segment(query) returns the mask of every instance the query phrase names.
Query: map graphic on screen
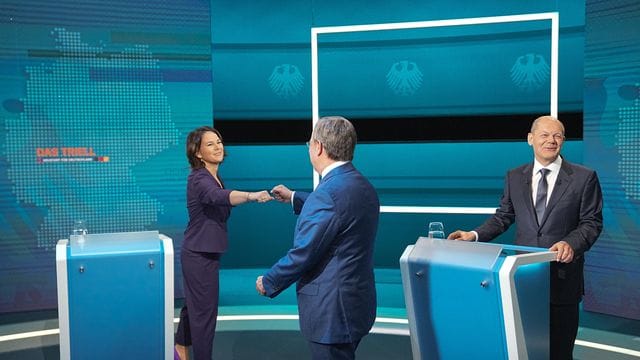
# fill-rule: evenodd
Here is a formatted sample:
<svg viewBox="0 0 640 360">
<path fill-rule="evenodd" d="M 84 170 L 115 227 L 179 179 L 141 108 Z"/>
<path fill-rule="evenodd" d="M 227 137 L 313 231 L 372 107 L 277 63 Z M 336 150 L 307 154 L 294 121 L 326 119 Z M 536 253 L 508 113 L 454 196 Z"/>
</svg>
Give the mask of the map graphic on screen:
<svg viewBox="0 0 640 360">
<path fill-rule="evenodd" d="M 155 222 L 159 212 L 163 211 L 162 204 L 141 190 L 132 171 L 133 167 L 177 143 L 179 133 L 171 118 L 171 111 L 166 95 L 162 92 L 163 80 L 157 61 L 145 45 L 136 45 L 117 52 L 110 52 L 102 46 L 92 46 L 82 41 L 80 33 L 56 27 L 51 33 L 56 49 L 39 65 L 25 67 L 26 97 L 21 99 L 24 109 L 17 118 L 7 119 L 6 142 L 9 178 L 18 201 L 29 203 L 48 210 L 37 235 L 37 247 L 51 249 L 59 239 L 68 237 L 74 220 L 82 219 L 86 221 L 89 232 L 111 232 L 145 230 L 145 226 Z"/>
</svg>

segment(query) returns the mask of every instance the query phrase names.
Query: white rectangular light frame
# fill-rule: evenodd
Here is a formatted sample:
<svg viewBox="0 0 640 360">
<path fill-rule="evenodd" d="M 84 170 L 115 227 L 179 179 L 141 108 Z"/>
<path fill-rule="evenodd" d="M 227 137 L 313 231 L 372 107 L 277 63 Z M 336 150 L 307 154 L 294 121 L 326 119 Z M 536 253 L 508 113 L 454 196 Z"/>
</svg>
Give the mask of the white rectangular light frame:
<svg viewBox="0 0 640 360">
<path fill-rule="evenodd" d="M 548 12 L 546 13 L 539 13 L 499 16 L 437 20 L 410 22 L 357 25 L 318 27 L 311 27 L 311 61 L 312 83 L 312 127 L 319 120 L 318 77 L 318 35 L 325 34 L 396 30 L 452 26 L 475 25 L 532 21 L 551 20 L 550 100 L 550 116 L 558 117 L 558 53 L 559 31 L 559 12 Z M 319 184 L 319 175 L 314 170 L 313 177 L 314 189 Z M 491 214 L 494 208 L 486 208 Z M 412 207 L 413 212 L 417 211 L 416 207 Z M 386 208 L 382 206 L 381 213 Z"/>
</svg>

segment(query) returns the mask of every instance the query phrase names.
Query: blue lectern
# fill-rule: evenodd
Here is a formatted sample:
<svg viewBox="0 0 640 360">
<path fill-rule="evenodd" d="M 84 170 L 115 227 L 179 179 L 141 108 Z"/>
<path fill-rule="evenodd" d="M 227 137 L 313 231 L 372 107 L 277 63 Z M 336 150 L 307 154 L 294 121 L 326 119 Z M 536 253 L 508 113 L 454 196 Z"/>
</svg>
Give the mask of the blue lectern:
<svg viewBox="0 0 640 360">
<path fill-rule="evenodd" d="M 414 359 L 549 359 L 549 262 L 555 260 L 555 253 L 545 249 L 497 244 L 436 239 L 420 237 L 415 244 L 407 247 L 400 259 L 400 265 Z"/>
<path fill-rule="evenodd" d="M 60 359 L 173 359 L 173 324 L 174 304 L 173 247 L 171 239 L 155 231 L 140 232 L 95 234 L 72 236 L 70 240 L 64 239 L 59 241 L 56 247 L 57 288 L 60 335 Z"/>
</svg>

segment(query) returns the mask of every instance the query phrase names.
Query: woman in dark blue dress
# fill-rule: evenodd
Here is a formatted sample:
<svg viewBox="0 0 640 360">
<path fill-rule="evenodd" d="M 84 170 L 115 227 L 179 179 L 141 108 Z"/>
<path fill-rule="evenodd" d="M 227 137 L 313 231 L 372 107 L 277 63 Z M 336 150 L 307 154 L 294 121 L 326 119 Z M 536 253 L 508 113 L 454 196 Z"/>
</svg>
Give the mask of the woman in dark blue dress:
<svg viewBox="0 0 640 360">
<path fill-rule="evenodd" d="M 224 158 L 225 153 L 221 134 L 214 128 L 205 125 L 192 131 L 187 137 L 186 152 L 191 168 L 187 184 L 187 203 L 189 222 L 185 231 L 181 252 L 181 259 L 184 284 L 185 305 L 181 310 L 179 323 L 176 335 L 176 351 L 181 359 L 188 359 L 188 346 L 193 346 L 194 360 L 211 360 L 213 351 L 213 345 L 218 309 L 219 285 L 219 265 L 221 254 L 227 250 L 228 239 L 226 223 L 232 207 L 249 202 L 265 202 L 273 199 L 267 191 L 248 192 L 226 189 L 217 171 Z"/>
</svg>

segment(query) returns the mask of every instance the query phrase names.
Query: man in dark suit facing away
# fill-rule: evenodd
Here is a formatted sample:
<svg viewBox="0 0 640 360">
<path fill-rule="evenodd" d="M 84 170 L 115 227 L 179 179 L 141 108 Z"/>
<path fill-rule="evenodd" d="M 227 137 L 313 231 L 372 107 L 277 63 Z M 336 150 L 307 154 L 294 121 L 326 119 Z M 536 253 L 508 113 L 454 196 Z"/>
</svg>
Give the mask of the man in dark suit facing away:
<svg viewBox="0 0 640 360">
<path fill-rule="evenodd" d="M 517 223 L 516 244 L 520 245 L 547 248 L 551 251 L 557 251 L 556 262 L 550 263 L 550 359 L 571 359 L 578 328 L 579 304 L 584 292 L 584 254 L 596 241 L 602 229 L 602 194 L 597 174 L 593 170 L 567 161 L 560 154 L 564 139 L 564 125 L 555 117 L 543 116 L 534 120 L 527 140 L 534 153 L 534 161 L 511 170 L 506 175 L 504 192 L 499 207 L 494 215 L 478 228 L 470 232 L 458 230 L 448 235 L 449 239 L 472 241 L 490 241 L 507 230 L 513 222 Z"/>
<path fill-rule="evenodd" d="M 356 349 L 362 337 L 367 334 L 373 325 L 376 314 L 376 295 L 373 265 L 373 253 L 379 215 L 379 201 L 376 191 L 369 182 L 351 163 L 356 143 L 356 133 L 352 123 L 341 117 L 324 117 L 319 120 L 313 130 L 309 144 L 309 156 L 314 169 L 323 177 L 316 189 L 311 193 L 293 192 L 281 184 L 273 188 L 272 193 L 275 198 L 283 202 L 291 202 L 295 213 L 299 215 L 295 229 L 293 247 L 269 270 L 256 280 L 256 289 L 263 295 L 273 298 L 296 281 L 300 328 L 303 336 L 307 339 L 313 359 L 354 359 Z"/>
</svg>

